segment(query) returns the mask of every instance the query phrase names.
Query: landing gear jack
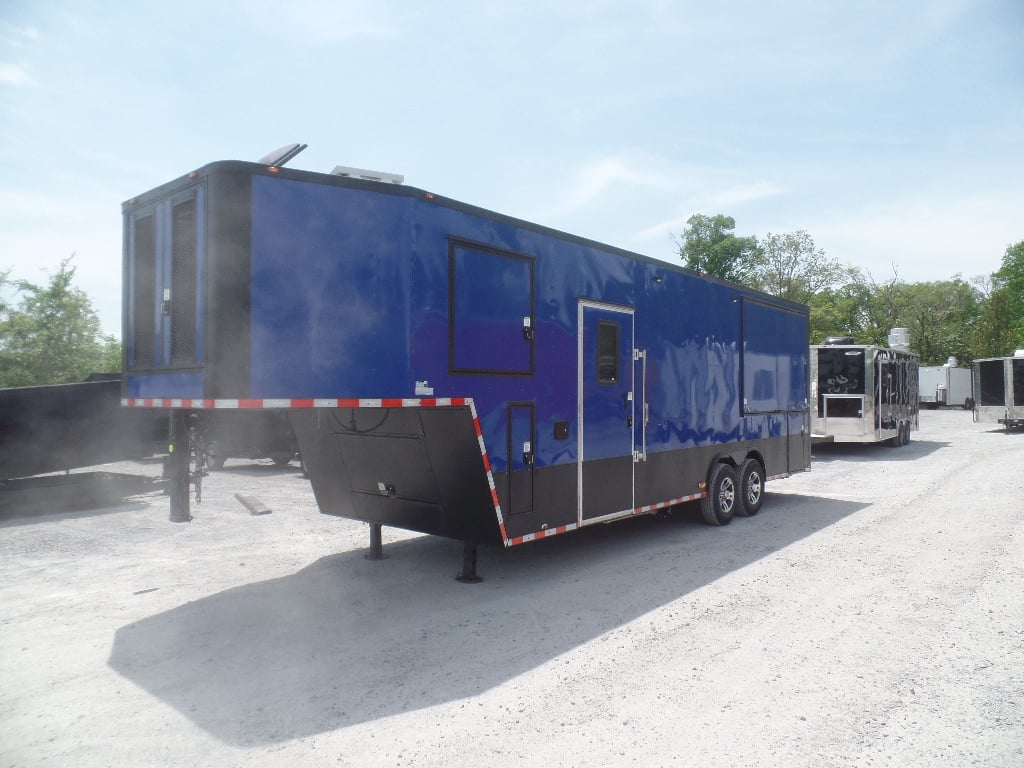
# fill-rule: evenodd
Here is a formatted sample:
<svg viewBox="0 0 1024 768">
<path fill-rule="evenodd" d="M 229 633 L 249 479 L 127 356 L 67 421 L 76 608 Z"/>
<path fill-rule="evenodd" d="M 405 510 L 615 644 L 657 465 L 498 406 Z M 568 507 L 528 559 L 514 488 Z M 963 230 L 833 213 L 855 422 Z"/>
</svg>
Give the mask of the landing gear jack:
<svg viewBox="0 0 1024 768">
<path fill-rule="evenodd" d="M 186 523 L 191 521 L 189 487 L 194 484 L 196 503 L 200 503 L 202 496 L 202 479 L 206 474 L 206 463 L 205 444 L 197 413 L 177 410 L 172 412 L 170 419 L 170 435 L 169 454 L 166 467 L 169 488 L 170 504 L 169 521 L 177 523 Z"/>
<path fill-rule="evenodd" d="M 382 560 L 387 558 L 383 551 L 382 542 L 382 524 L 378 523 L 370 523 L 370 543 L 369 548 L 364 557 L 369 560 Z"/>
<path fill-rule="evenodd" d="M 463 541 L 463 561 L 462 572 L 455 577 L 457 581 L 469 584 L 483 582 L 482 577 L 478 576 L 476 571 L 477 563 L 477 544 L 469 541 Z"/>
</svg>

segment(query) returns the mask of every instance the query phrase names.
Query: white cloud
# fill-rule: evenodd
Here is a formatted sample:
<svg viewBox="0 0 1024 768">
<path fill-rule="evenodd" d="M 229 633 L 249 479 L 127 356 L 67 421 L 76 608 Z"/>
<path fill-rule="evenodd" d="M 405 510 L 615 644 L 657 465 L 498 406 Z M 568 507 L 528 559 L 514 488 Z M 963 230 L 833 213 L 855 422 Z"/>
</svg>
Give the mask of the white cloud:
<svg viewBox="0 0 1024 768">
<path fill-rule="evenodd" d="M 592 163 L 582 169 L 564 197 L 564 202 L 553 209 L 551 216 L 564 216 L 581 210 L 591 205 L 609 190 L 619 186 L 624 186 L 669 191 L 678 187 L 678 179 L 662 172 L 655 172 L 639 169 L 616 157 L 610 157 Z"/>
<path fill-rule="evenodd" d="M 878 208 L 822 220 L 814 224 L 814 237 L 830 256 L 869 271 L 877 278 L 883 280 L 892 276 L 894 268 L 901 279 L 910 282 L 945 280 L 959 274 L 966 278 L 989 274 L 999 268 L 1007 246 L 1024 238 L 1015 196 L 1001 198 L 935 199 L 925 202 L 890 200 L 884 209 Z"/>
<path fill-rule="evenodd" d="M 662 239 L 682 232 L 688 219 L 696 213 L 702 212 L 711 215 L 727 210 L 731 210 L 744 204 L 784 194 L 789 190 L 773 182 L 759 181 L 731 186 L 705 193 L 693 193 L 677 206 L 680 212 L 676 215 L 634 233 L 631 239 L 641 242 Z"/>
<path fill-rule="evenodd" d="M 248 4 L 245 13 L 251 23 L 269 35 L 305 45 L 329 44 L 362 38 L 384 40 L 396 39 L 402 36 L 403 18 L 407 13 L 398 8 L 389 9 L 385 4 L 374 2 L 349 1 L 296 0 L 283 11 L 280 3 L 266 1 Z"/>
<path fill-rule="evenodd" d="M 16 87 L 22 87 L 30 85 L 34 82 L 24 66 L 18 64 L 0 63 L 0 85 L 8 85 Z"/>
<path fill-rule="evenodd" d="M 28 43 L 34 43 L 40 41 L 40 35 L 39 30 L 35 27 L 30 26 L 24 27 L 18 27 L 8 24 L 0 23 L 0 44 L 14 48 L 23 47 Z"/>
</svg>

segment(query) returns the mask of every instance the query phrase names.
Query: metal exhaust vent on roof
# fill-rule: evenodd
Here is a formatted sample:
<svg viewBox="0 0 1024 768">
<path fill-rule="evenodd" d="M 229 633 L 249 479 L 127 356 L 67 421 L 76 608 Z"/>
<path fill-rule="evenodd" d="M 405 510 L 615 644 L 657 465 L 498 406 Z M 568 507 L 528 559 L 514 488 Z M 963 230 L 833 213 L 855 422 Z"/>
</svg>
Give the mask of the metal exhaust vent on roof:
<svg viewBox="0 0 1024 768">
<path fill-rule="evenodd" d="M 374 181 L 397 184 L 402 184 L 405 176 L 401 175 L 343 166 L 337 166 L 331 171 L 331 175 L 336 175 Z"/>
<path fill-rule="evenodd" d="M 307 148 L 308 144 L 293 143 L 279 148 L 265 155 L 259 159 L 259 163 L 271 166 L 280 167 L 284 165 L 302 151 Z"/>
</svg>

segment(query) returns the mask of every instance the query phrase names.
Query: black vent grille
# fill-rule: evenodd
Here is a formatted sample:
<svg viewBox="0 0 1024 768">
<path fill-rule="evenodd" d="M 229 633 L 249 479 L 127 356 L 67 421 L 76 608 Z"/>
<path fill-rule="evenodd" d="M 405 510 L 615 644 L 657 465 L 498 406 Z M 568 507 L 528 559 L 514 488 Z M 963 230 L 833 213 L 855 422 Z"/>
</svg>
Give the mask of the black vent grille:
<svg viewBox="0 0 1024 768">
<path fill-rule="evenodd" d="M 133 291 L 134 303 L 134 332 L 133 345 L 134 353 L 133 368 L 150 368 L 154 363 L 156 339 L 156 255 L 155 217 L 151 215 L 136 220 L 135 227 Z"/>
<path fill-rule="evenodd" d="M 174 205 L 172 218 L 171 301 L 171 366 L 191 365 L 195 363 L 196 345 L 197 263 L 195 203 L 194 199 Z"/>
</svg>

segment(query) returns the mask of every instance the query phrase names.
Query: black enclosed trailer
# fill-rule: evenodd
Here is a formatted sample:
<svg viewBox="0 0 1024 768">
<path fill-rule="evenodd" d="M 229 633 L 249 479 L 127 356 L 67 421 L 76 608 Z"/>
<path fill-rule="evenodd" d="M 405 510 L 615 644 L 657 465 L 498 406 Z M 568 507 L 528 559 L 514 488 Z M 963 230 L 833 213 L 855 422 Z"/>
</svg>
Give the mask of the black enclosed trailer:
<svg viewBox="0 0 1024 768">
<path fill-rule="evenodd" d="M 1024 427 L 1024 350 L 1019 350 L 1012 356 L 997 358 L 976 359 L 973 363 L 973 384 L 976 397 L 974 416 L 976 421 L 983 422 L 1001 423 L 1008 428 L 1017 428 Z"/>
</svg>

